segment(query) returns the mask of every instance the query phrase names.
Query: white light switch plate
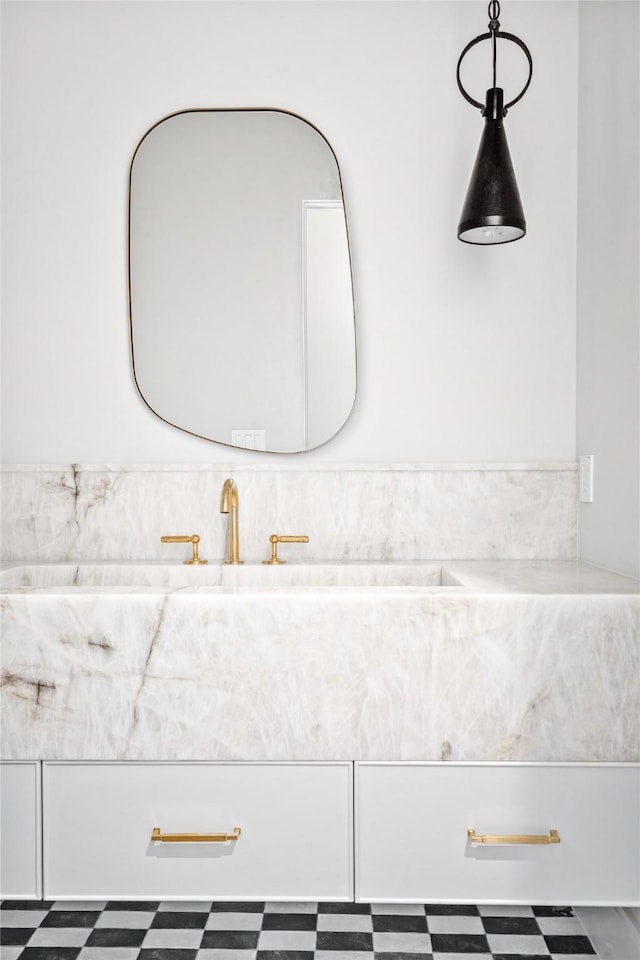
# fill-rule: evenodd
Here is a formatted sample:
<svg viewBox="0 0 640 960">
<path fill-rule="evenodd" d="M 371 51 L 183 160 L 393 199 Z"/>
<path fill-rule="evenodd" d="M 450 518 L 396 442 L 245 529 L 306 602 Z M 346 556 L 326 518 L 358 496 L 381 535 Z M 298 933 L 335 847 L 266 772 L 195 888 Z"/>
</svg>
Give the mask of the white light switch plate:
<svg viewBox="0 0 640 960">
<path fill-rule="evenodd" d="M 266 450 L 266 430 L 259 428 L 244 428 L 242 429 L 233 429 L 231 432 L 231 445 L 248 449 L 261 450 Z"/>
<path fill-rule="evenodd" d="M 594 455 L 586 455 L 579 458 L 579 498 L 580 502 L 593 502 L 593 486 L 594 464 Z"/>
</svg>

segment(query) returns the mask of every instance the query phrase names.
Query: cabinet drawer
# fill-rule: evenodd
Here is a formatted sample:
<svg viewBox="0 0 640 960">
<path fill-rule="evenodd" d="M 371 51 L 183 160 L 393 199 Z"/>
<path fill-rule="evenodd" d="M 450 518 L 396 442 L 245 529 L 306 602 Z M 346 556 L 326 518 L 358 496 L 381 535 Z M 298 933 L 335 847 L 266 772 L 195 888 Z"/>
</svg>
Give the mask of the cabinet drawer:
<svg viewBox="0 0 640 960">
<path fill-rule="evenodd" d="M 0 843 L 1 898 L 34 899 L 41 897 L 41 871 L 40 762 L 7 762 L 0 763 L 0 802 L 1 820 Z"/>
<path fill-rule="evenodd" d="M 352 771 L 349 763 L 45 763 L 43 772 L 44 812 L 44 889 L 46 898 L 267 900 L 272 899 L 352 899 Z M 241 831 L 238 839 L 221 842 L 161 842 L 150 839 L 155 827 L 165 834 L 231 834 L 237 826 Z"/>
<path fill-rule="evenodd" d="M 496 764 L 356 763 L 356 899 L 366 901 L 394 900 L 436 902 L 632 905 L 640 903 L 640 765 L 601 764 Z M 556 829 L 561 842 L 548 844 L 473 844 L 467 834 L 471 827 L 480 835 L 547 835 Z"/>
</svg>

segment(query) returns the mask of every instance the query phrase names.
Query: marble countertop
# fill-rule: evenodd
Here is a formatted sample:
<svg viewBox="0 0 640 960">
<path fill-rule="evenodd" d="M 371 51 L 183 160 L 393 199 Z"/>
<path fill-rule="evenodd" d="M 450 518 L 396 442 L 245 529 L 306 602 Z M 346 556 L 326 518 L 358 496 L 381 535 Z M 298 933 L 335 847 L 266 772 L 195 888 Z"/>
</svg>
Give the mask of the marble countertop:
<svg viewBox="0 0 640 960">
<path fill-rule="evenodd" d="M 273 569 L 256 564 L 234 569 L 219 563 L 192 569 L 180 564 L 94 564 L 39 564 L 5 564 L 0 602 L 2 618 L 2 756 L 7 759 L 116 760 L 315 760 L 640 761 L 640 598 L 637 581 L 583 564 L 563 561 L 440 561 L 432 563 L 346 564 L 293 564 Z M 286 573 L 299 585 L 265 588 L 260 579 Z M 156 586 L 118 586 L 126 575 L 138 582 L 144 568 Z M 315 582 L 321 567 L 337 586 L 299 584 L 302 577 Z M 19 569 L 29 569 L 41 587 L 27 587 Z M 200 587 L 180 585 L 185 574 L 202 578 Z M 101 577 L 100 585 L 70 585 L 84 577 Z M 369 583 L 372 567 L 377 585 L 362 586 L 363 571 Z"/>
<path fill-rule="evenodd" d="M 500 593 L 573 594 L 640 594 L 640 581 L 578 561 L 559 561 L 475 561 L 445 562 L 446 566 L 463 582 L 468 590 L 483 590 Z"/>
</svg>

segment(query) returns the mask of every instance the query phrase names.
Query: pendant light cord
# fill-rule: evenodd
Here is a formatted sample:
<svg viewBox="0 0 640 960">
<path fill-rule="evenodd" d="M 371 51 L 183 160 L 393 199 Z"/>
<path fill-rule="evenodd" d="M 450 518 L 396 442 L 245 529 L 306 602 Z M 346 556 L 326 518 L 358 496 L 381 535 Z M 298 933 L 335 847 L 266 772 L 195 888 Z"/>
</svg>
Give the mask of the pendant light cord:
<svg viewBox="0 0 640 960">
<path fill-rule="evenodd" d="M 491 35 L 492 47 L 492 65 L 493 89 L 497 88 L 497 35 L 500 25 L 498 20 L 500 13 L 500 5 L 498 0 L 491 0 L 488 6 L 488 15 L 490 19 L 488 27 Z"/>
<path fill-rule="evenodd" d="M 529 70 L 527 80 L 519 94 L 505 104 L 503 108 L 503 116 L 506 116 L 508 110 L 522 99 L 528 88 L 532 79 L 533 67 L 531 54 L 525 43 L 518 37 L 508 32 L 500 31 L 500 24 L 498 19 L 500 12 L 500 3 L 496 0 L 491 0 L 488 6 L 488 14 L 490 19 L 488 31 L 476 37 L 465 46 L 458 60 L 456 71 L 456 78 L 458 87 L 461 94 L 471 105 L 481 111 L 482 116 L 485 116 L 485 103 L 476 100 L 468 94 L 462 83 L 460 73 L 463 60 L 466 55 L 474 46 L 488 39 L 492 42 L 493 89 L 497 89 L 497 39 L 507 40 L 517 45 L 523 52 L 527 58 Z"/>
</svg>

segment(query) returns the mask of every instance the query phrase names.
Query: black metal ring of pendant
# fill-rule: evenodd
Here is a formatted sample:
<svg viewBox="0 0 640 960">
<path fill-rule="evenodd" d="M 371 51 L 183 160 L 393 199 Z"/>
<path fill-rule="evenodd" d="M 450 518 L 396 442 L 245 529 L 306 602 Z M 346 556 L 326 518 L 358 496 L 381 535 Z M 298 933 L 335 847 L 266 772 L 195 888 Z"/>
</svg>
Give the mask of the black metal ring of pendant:
<svg viewBox="0 0 640 960">
<path fill-rule="evenodd" d="M 529 75 L 526 83 L 521 92 L 512 100 L 505 104 L 504 109 L 504 114 L 524 96 L 530 84 L 532 77 L 533 67 L 532 58 L 529 50 L 525 43 L 518 37 L 512 34 L 500 31 L 496 33 L 496 40 L 501 39 L 505 39 L 516 43 L 523 51 L 527 58 L 529 66 Z M 485 104 L 475 100 L 467 93 L 462 84 L 460 77 L 460 68 L 463 59 L 472 47 L 481 42 L 492 37 L 492 32 L 490 31 L 475 38 L 467 44 L 460 56 L 457 66 L 456 72 L 457 84 L 462 95 L 470 104 L 484 112 L 485 108 Z"/>
</svg>

